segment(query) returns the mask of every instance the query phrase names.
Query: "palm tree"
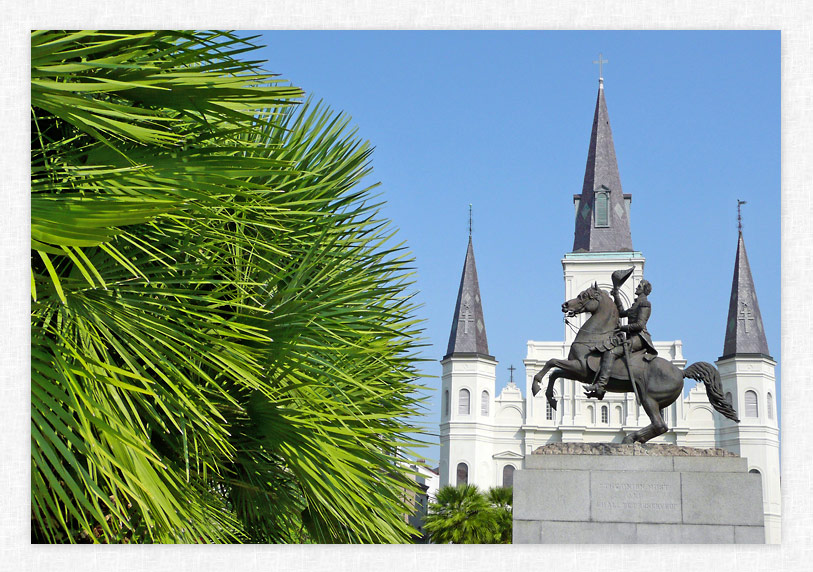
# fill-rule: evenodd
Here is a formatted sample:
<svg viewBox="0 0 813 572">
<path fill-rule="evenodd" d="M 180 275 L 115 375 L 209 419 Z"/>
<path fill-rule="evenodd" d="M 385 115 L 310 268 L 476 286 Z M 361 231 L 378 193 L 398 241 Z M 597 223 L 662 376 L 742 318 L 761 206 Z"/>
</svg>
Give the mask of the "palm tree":
<svg viewBox="0 0 813 572">
<path fill-rule="evenodd" d="M 436 502 L 431 504 L 424 528 L 429 533 L 430 541 L 437 544 L 453 543 L 458 544 L 480 544 L 497 542 L 500 535 L 497 512 L 486 497 L 480 492 L 476 485 L 466 484 L 455 486 L 446 486 L 439 489 L 436 496 Z"/>
<path fill-rule="evenodd" d="M 32 540 L 52 542 L 401 542 L 409 537 L 401 491 L 416 486 L 401 462 L 419 437 L 412 420 L 419 405 L 414 364 L 418 331 L 409 291 L 409 258 L 360 182 L 369 172 L 370 146 L 358 140 L 346 117 L 302 99 L 302 93 L 243 58 L 257 46 L 228 32 L 65 32 L 32 32 L 31 334 Z"/>
<path fill-rule="evenodd" d="M 512 487 L 496 487 L 488 490 L 486 497 L 489 502 L 495 510 L 499 531 L 497 543 L 512 544 L 513 519 L 512 512 Z"/>
</svg>

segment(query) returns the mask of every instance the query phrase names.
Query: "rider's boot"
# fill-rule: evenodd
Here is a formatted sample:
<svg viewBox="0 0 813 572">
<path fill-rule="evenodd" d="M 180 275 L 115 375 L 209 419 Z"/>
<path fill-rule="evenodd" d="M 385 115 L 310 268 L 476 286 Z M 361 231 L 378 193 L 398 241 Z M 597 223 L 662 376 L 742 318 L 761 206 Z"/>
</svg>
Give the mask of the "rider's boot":
<svg viewBox="0 0 813 572">
<path fill-rule="evenodd" d="M 602 355 L 598 377 L 594 383 L 586 387 L 585 395 L 589 398 L 594 397 L 599 400 L 602 400 L 606 393 L 606 388 L 610 375 L 611 370 L 616 357 L 612 351 L 605 351 Z"/>
</svg>

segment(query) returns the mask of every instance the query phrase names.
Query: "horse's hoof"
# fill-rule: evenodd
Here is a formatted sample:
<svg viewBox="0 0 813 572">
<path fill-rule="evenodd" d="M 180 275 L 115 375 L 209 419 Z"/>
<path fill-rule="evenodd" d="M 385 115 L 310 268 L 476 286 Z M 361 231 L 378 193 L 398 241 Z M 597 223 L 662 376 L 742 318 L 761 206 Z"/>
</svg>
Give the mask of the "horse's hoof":
<svg viewBox="0 0 813 572">
<path fill-rule="evenodd" d="M 535 397 L 540 390 L 540 386 L 538 382 L 536 381 L 534 381 L 532 385 L 532 393 Z"/>
</svg>

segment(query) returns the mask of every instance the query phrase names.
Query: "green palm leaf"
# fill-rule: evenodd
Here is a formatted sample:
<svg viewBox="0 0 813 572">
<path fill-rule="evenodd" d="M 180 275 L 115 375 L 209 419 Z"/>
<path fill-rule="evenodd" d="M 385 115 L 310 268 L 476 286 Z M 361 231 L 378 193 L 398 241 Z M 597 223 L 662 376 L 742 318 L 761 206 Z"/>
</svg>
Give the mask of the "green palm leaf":
<svg viewBox="0 0 813 572">
<path fill-rule="evenodd" d="M 346 117 L 296 99 L 302 93 L 237 57 L 254 47 L 231 34 L 171 32 L 46 32 L 32 33 L 32 536 L 41 541 L 234 542 L 399 542 L 409 539 L 402 490 L 416 488 L 401 462 L 419 435 L 410 422 L 420 406 L 414 366 L 419 332 L 409 292 L 409 255 L 399 246 L 360 182 L 369 172 L 370 146 L 357 140 Z"/>
</svg>

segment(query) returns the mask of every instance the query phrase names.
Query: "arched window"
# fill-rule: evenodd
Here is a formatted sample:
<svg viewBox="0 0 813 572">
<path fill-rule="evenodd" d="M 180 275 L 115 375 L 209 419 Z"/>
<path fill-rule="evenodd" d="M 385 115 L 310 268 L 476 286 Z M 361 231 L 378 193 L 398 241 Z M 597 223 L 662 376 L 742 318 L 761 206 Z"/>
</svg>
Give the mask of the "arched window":
<svg viewBox="0 0 813 572">
<path fill-rule="evenodd" d="M 460 389 L 459 394 L 459 403 L 458 414 L 470 414 L 470 392 L 466 389 Z"/>
<path fill-rule="evenodd" d="M 484 390 L 481 395 L 481 416 L 489 416 L 489 396 L 488 392 Z"/>
<path fill-rule="evenodd" d="M 624 422 L 622 409 L 619 405 L 618 407 L 617 405 L 616 410 L 617 421 L 619 425 L 623 425 Z"/>
<path fill-rule="evenodd" d="M 608 408 L 606 405 L 601 407 L 601 422 L 605 424 L 609 422 L 609 413 Z"/>
<path fill-rule="evenodd" d="M 754 474 L 761 475 L 760 471 L 757 469 L 750 469 L 749 472 L 750 474 Z"/>
<path fill-rule="evenodd" d="M 503 471 L 502 486 L 506 488 L 513 486 L 513 479 L 515 467 L 511 465 L 505 465 Z"/>
<path fill-rule="evenodd" d="M 744 400 L 745 404 L 745 417 L 758 417 L 758 400 L 756 392 L 750 390 L 745 392 Z"/>
<path fill-rule="evenodd" d="M 555 411 L 547 401 L 547 398 L 546 400 L 546 419 L 549 420 L 553 420 L 555 416 Z M 553 394 L 553 398 L 556 399 L 557 395 L 556 391 L 554 390 Z"/>
<path fill-rule="evenodd" d="M 450 412 L 449 397 L 449 391 L 445 389 L 443 399 L 444 397 L 444 407 L 445 415 L 448 416 Z"/>
<path fill-rule="evenodd" d="M 588 405 L 587 410 L 588 408 L 589 419 L 591 424 L 595 425 L 595 413 L 594 408 L 592 405 Z"/>
<path fill-rule="evenodd" d="M 771 393 L 767 393 L 767 411 L 769 419 L 773 419 L 774 418 L 773 407 L 773 398 Z"/>
<path fill-rule="evenodd" d="M 457 466 L 457 481 L 456 483 L 458 486 L 468 484 L 468 468 L 466 464 L 461 462 Z"/>
</svg>

